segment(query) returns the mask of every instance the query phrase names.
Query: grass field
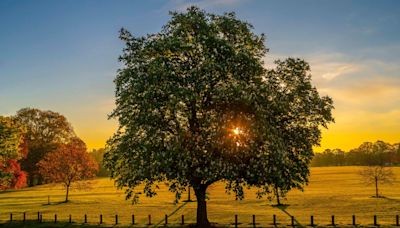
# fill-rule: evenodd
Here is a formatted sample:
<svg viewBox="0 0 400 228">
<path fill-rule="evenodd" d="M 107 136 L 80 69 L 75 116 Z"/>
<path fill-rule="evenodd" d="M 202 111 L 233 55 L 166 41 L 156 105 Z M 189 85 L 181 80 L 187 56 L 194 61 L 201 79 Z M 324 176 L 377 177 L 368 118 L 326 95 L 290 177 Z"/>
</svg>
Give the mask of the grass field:
<svg viewBox="0 0 400 228">
<path fill-rule="evenodd" d="M 363 185 L 357 173 L 360 167 L 323 167 L 311 169 L 310 183 L 303 192 L 293 191 L 289 193 L 287 199 L 282 203 L 289 204 L 286 208 L 275 208 L 265 199 L 256 199 L 254 189 L 247 190 L 245 199 L 241 201 L 235 201 L 235 196 L 225 194 L 223 183 L 217 183 L 209 187 L 208 213 L 210 221 L 230 227 L 236 213 L 243 227 L 248 227 L 254 213 L 258 224 L 264 227 L 271 225 L 273 213 L 277 216 L 277 221 L 283 225 L 290 225 L 290 215 L 294 216 L 299 223 L 305 225 L 310 223 L 310 215 L 314 216 L 315 223 L 326 226 L 331 220 L 331 215 L 335 215 L 336 222 L 343 225 L 351 223 L 353 214 L 357 216 L 357 223 L 367 225 L 373 223 L 373 215 L 378 215 L 378 223 L 387 225 L 395 223 L 395 215 L 400 213 L 400 180 L 391 185 L 381 186 L 381 192 L 386 198 L 372 198 L 374 187 Z M 115 215 L 118 214 L 120 225 L 129 225 L 131 221 L 131 214 L 135 214 L 135 221 L 143 226 L 148 223 L 148 214 L 152 215 L 152 223 L 163 225 L 165 213 L 169 215 L 168 223 L 180 223 L 181 215 L 185 215 L 185 223 L 191 223 L 195 221 L 196 203 L 173 203 L 174 197 L 173 193 L 168 192 L 166 187 L 161 186 L 158 196 L 152 198 L 140 197 L 140 204 L 132 205 L 125 198 L 124 192 L 116 189 L 112 181 L 106 178 L 95 179 L 91 189 L 71 192 L 69 203 L 61 203 L 64 199 L 64 191 L 60 185 L 47 185 L 0 193 L 0 218 L 3 223 L 9 219 L 9 213 L 13 213 L 13 219 L 22 220 L 22 212 L 27 212 L 27 219 L 36 219 L 38 211 L 42 212 L 44 221 L 52 221 L 56 213 L 59 221 L 66 221 L 71 213 L 73 221 L 80 223 L 84 222 L 84 214 L 87 214 L 89 224 L 97 224 L 99 220 L 99 214 L 103 214 L 104 223 L 110 225 L 114 223 Z M 394 168 L 395 175 L 400 179 L 400 168 Z M 51 204 L 47 204 L 49 195 Z"/>
</svg>

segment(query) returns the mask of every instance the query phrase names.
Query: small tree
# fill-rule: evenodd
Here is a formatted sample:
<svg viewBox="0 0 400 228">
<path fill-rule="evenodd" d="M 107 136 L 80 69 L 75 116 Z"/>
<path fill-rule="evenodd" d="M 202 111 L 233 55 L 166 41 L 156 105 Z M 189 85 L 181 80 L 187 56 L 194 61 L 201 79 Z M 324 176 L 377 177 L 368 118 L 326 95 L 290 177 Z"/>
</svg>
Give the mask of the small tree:
<svg viewBox="0 0 400 228">
<path fill-rule="evenodd" d="M 391 168 L 390 167 L 378 166 L 370 166 L 363 168 L 359 173 L 363 180 L 367 185 L 371 185 L 374 184 L 375 186 L 375 197 L 380 197 L 379 192 L 379 188 L 377 187 L 381 184 L 391 184 L 395 180 L 395 176 Z"/>
<path fill-rule="evenodd" d="M 66 189 L 66 195 L 65 202 L 69 202 L 68 201 L 69 190 L 72 183 L 76 181 L 88 179 L 94 177 L 98 169 L 98 165 L 94 159 L 86 150 L 86 146 L 83 141 L 77 138 L 73 138 L 68 144 L 64 144 L 59 147 L 55 150 L 49 153 L 45 156 L 43 160 L 38 163 L 39 173 L 43 176 L 45 181 L 52 183 L 62 183 Z"/>
</svg>

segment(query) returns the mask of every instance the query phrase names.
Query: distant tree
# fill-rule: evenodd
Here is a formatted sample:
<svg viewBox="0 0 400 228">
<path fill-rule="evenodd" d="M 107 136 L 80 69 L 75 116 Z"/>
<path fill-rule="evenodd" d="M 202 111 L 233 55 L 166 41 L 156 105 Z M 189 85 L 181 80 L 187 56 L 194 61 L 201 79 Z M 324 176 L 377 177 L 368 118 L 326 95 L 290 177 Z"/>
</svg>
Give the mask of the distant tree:
<svg viewBox="0 0 400 228">
<path fill-rule="evenodd" d="M 49 183 L 62 183 L 66 190 L 66 195 L 65 202 L 68 202 L 69 190 L 73 182 L 93 178 L 98 170 L 98 165 L 91 155 L 86 151 L 86 146 L 83 141 L 78 138 L 73 138 L 69 143 L 60 145 L 57 149 L 45 155 L 45 156 L 38 164 L 39 169 L 39 173 L 43 176 L 45 181 Z"/>
<path fill-rule="evenodd" d="M 346 154 L 343 150 L 339 149 L 335 149 L 331 150 L 332 149 L 327 149 L 320 153 L 316 153 L 312 161 L 312 166 L 342 166 L 347 164 L 346 158 Z"/>
<path fill-rule="evenodd" d="M 64 144 L 69 142 L 71 138 L 75 137 L 75 134 L 71 125 L 63 115 L 52 111 L 44 111 L 38 109 L 26 108 L 19 110 L 14 118 L 21 124 L 27 128 L 26 137 L 28 148 L 28 156 L 21 161 L 22 169 L 28 172 L 29 176 L 29 186 L 42 183 L 42 177 L 38 172 L 37 164 L 47 153 L 56 149 L 60 144 Z"/>
<path fill-rule="evenodd" d="M 25 132 L 25 128 L 9 117 L 0 116 L 0 189 L 13 188 L 20 188 L 26 186 L 26 173 L 22 171 L 20 167 L 19 160 L 25 157 L 27 152 L 26 147 L 26 141 L 24 136 Z"/>
<path fill-rule="evenodd" d="M 370 142 L 366 142 L 362 143 L 359 147 L 352 150 L 351 151 L 351 152 L 355 152 L 359 154 L 359 158 L 363 161 L 362 165 L 375 166 L 380 166 L 391 165 L 392 163 L 390 159 L 391 157 L 390 155 L 395 152 L 395 148 L 392 144 L 386 143 L 382 141 L 378 141 L 374 143 Z"/>
<path fill-rule="evenodd" d="M 378 165 L 382 166 L 399 165 L 400 163 L 400 153 L 399 144 L 392 144 L 381 141 L 377 141 L 374 143 L 370 142 L 366 142 L 362 143 L 359 147 L 352 149 L 348 152 L 345 152 L 339 149 L 327 149 L 321 153 L 316 153 L 312 161 L 311 166 L 339 166 L 343 165 L 374 166 Z"/>
<path fill-rule="evenodd" d="M 224 179 L 228 190 L 232 190 L 241 200 L 244 185 L 267 189 L 274 181 L 272 177 L 282 180 L 288 176 L 285 185 L 293 187 L 307 183 L 309 172 L 308 166 L 313 154 L 312 147 L 320 142 L 320 128 L 333 120 L 331 115 L 332 101 L 329 97 L 321 97 L 311 83 L 308 64 L 304 61 L 290 58 L 284 61 L 277 61 L 277 68 L 268 72 L 264 69 L 262 59 L 265 55 L 264 36 L 253 34 L 251 25 L 237 19 L 234 13 L 221 15 L 208 14 L 194 6 L 183 13 L 172 13 L 172 18 L 159 33 L 142 37 L 135 37 L 125 30 L 121 31 L 120 37 L 126 44 L 123 54 L 120 58 L 124 65 L 116 77 L 116 110 L 110 115 L 119 121 L 119 129 L 108 142 L 105 163 L 118 187 L 127 189 L 127 197 L 136 201 L 139 193 L 133 189 L 141 183 L 145 183 L 143 191 L 148 196 L 154 196 L 158 182 L 168 181 L 170 190 L 176 193 L 177 199 L 189 184 L 193 187 L 197 200 L 197 226 L 209 228 L 206 206 L 206 191 L 209 185 Z M 287 169 L 288 173 L 284 176 L 277 172 L 282 167 Z"/>
<path fill-rule="evenodd" d="M 359 173 L 363 180 L 367 185 L 371 185 L 374 184 L 375 186 L 375 197 L 380 197 L 379 192 L 379 185 L 384 184 L 391 184 L 395 180 L 395 176 L 391 168 L 390 167 L 378 166 L 369 166 L 362 168 L 362 169 Z"/>
<path fill-rule="evenodd" d="M 110 175 L 109 171 L 108 171 L 104 165 L 103 160 L 104 155 L 105 151 L 104 147 L 99 149 L 93 149 L 90 153 L 90 154 L 96 161 L 99 165 L 99 169 L 96 175 L 100 177 L 109 177 Z"/>
<path fill-rule="evenodd" d="M 393 160 L 394 164 L 399 165 L 400 165 L 400 143 L 397 143 L 392 146 L 394 147 Z"/>
</svg>

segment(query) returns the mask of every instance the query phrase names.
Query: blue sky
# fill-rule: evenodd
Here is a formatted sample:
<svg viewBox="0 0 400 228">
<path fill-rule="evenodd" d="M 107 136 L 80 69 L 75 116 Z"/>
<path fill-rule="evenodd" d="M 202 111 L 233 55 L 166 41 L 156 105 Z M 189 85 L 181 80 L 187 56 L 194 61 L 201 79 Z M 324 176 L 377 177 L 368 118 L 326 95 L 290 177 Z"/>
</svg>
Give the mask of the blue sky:
<svg viewBox="0 0 400 228">
<path fill-rule="evenodd" d="M 337 147 L 347 149 L 354 147 L 365 141 L 385 140 L 391 142 L 400 142 L 400 1 L 303 0 L 264 1 L 246 0 L 150 1 L 106 1 L 102 0 L 46 1 L 25 1 L 1 0 L 0 5 L 0 115 L 12 115 L 22 107 L 33 107 L 60 112 L 70 120 L 79 136 L 85 140 L 90 148 L 102 147 L 106 139 L 111 136 L 116 126 L 115 121 L 107 120 L 107 114 L 113 110 L 114 88 L 113 79 L 120 64 L 117 60 L 123 45 L 118 38 L 118 30 L 123 26 L 136 35 L 157 32 L 169 18 L 168 11 L 175 10 L 181 11 L 191 5 L 196 5 L 208 11 L 216 13 L 235 11 L 240 19 L 245 20 L 254 25 L 256 33 L 265 33 L 267 37 L 266 45 L 271 50 L 265 58 L 267 67 L 273 67 L 272 60 L 289 56 L 303 58 L 310 62 L 314 83 L 322 94 L 333 96 L 336 108 L 334 112 L 336 123 L 323 133 L 322 147 L 316 150 Z"/>
</svg>

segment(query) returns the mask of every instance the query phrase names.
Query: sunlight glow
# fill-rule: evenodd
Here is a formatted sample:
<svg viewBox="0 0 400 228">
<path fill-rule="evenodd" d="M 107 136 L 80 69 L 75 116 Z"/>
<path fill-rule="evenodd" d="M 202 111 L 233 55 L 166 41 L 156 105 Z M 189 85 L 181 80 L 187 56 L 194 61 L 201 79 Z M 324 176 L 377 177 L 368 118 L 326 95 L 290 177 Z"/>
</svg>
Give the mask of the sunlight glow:
<svg viewBox="0 0 400 228">
<path fill-rule="evenodd" d="M 235 135 L 239 135 L 241 132 L 241 130 L 237 127 L 233 129 L 233 132 Z"/>
</svg>

